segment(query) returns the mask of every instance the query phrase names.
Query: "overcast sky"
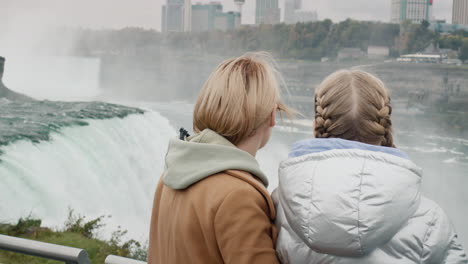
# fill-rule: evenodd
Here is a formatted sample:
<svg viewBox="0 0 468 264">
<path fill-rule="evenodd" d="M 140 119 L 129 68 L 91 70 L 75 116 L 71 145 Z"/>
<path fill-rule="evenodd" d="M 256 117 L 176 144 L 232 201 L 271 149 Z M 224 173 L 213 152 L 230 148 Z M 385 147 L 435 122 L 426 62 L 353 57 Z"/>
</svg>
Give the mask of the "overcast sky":
<svg viewBox="0 0 468 264">
<path fill-rule="evenodd" d="M 67 25 L 96 28 L 119 28 L 131 26 L 160 29 L 161 4 L 166 0 L 35 0 L 0 0 L 0 10 L 2 10 L 0 17 L 0 31 L 6 26 L 15 27 L 19 24 L 49 23 L 55 25 Z M 335 21 L 351 18 L 359 20 L 370 20 L 389 21 L 390 13 L 390 0 L 303 0 L 305 9 L 317 11 L 320 19 L 330 18 Z M 434 0 L 434 16 L 439 19 L 446 19 L 451 23 L 451 16 L 452 0 Z M 247 0 L 244 9 L 244 23 L 254 23 L 255 0 Z M 234 0 L 221 0 L 225 10 L 235 10 Z M 192 3 L 200 2 L 207 3 L 211 0 L 193 0 Z M 285 0 L 279 0 L 281 8 Z"/>
</svg>

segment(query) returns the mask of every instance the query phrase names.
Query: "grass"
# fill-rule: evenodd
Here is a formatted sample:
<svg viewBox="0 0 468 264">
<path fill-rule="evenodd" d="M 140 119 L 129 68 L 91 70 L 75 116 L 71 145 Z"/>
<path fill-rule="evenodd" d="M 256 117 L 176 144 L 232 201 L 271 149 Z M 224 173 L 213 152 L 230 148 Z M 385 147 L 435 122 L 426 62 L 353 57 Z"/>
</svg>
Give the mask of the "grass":
<svg viewBox="0 0 468 264">
<path fill-rule="evenodd" d="M 103 240 L 96 238 L 94 234 L 103 226 L 102 221 L 104 217 L 101 217 L 87 221 L 84 216 L 77 215 L 70 209 L 67 221 L 61 230 L 53 230 L 49 228 L 41 226 L 41 220 L 30 217 L 22 218 L 15 224 L 0 224 L 0 234 L 12 236 L 61 245 L 85 249 L 88 253 L 91 263 L 104 263 L 105 258 L 109 255 L 116 255 L 146 261 L 146 247 L 134 240 L 123 241 L 123 237 L 126 233 L 126 231 L 119 229 L 114 232 L 109 240 Z M 2 250 L 0 250 L 0 263 L 23 264 L 52 264 L 59 263 L 63 264 L 63 262 L 55 261 Z"/>
</svg>

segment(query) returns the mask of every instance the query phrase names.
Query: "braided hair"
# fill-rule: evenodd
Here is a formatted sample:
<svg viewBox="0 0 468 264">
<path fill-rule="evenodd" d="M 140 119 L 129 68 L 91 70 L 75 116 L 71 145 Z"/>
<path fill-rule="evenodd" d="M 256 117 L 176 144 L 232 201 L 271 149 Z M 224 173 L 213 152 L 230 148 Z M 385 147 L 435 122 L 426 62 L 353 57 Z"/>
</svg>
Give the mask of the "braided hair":
<svg viewBox="0 0 468 264">
<path fill-rule="evenodd" d="M 389 94 L 382 81 L 371 74 L 363 71 L 353 71 L 343 70 L 334 73 L 325 79 L 315 92 L 315 126 L 314 133 L 316 138 L 339 138 L 356 141 L 379 146 L 395 147 L 393 139 L 391 116 L 392 111 Z"/>
</svg>

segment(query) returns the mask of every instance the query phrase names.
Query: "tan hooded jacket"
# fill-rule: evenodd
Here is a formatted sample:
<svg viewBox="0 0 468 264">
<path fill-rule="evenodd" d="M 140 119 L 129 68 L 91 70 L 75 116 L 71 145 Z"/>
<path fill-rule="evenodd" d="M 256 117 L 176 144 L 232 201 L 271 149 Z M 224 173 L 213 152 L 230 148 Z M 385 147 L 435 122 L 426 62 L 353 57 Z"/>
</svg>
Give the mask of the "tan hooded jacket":
<svg viewBox="0 0 468 264">
<path fill-rule="evenodd" d="M 260 170 L 254 157 L 232 145 L 229 141 L 210 130 L 206 130 L 187 141 L 171 140 L 166 158 L 166 168 L 155 194 L 152 216 L 148 257 L 148 264 L 195 263 L 209 264 L 214 263 L 278 263 L 274 247 L 277 233 L 273 223 L 275 219 L 275 207 L 267 190 L 268 180 Z"/>
</svg>

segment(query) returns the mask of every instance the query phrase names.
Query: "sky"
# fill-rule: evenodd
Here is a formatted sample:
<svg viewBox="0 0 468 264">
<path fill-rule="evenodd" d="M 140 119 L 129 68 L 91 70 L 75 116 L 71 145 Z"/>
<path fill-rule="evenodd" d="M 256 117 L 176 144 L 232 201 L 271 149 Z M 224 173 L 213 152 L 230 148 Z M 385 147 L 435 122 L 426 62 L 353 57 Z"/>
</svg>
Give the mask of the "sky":
<svg viewBox="0 0 468 264">
<path fill-rule="evenodd" d="M 77 26 L 87 28 L 113 28 L 136 27 L 151 28 L 160 30 L 161 24 L 160 18 L 161 10 L 161 5 L 166 0 L 39 0 L 0 0 L 0 9 L 3 13 L 0 17 L 0 31 L 7 27 L 15 27 L 21 24 L 25 26 L 37 23 L 47 23 L 55 25 Z M 317 11 L 320 19 L 330 18 L 334 21 L 339 21 L 349 18 L 360 20 L 389 21 L 390 17 L 390 0 L 303 0 L 304 9 Z M 434 0 L 434 16 L 439 19 L 445 19 L 451 23 L 452 0 Z M 255 7 L 255 0 L 246 0 L 243 10 L 244 14 L 243 23 L 249 24 L 254 23 Z M 226 11 L 237 10 L 233 0 L 218 0 L 223 4 Z M 192 4 L 199 2 L 207 4 L 211 0 L 192 0 Z M 280 7 L 284 6 L 284 0 L 280 0 Z"/>
</svg>

